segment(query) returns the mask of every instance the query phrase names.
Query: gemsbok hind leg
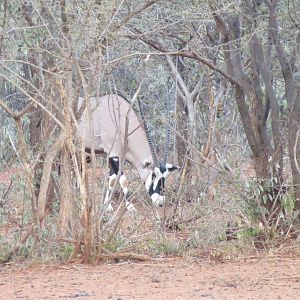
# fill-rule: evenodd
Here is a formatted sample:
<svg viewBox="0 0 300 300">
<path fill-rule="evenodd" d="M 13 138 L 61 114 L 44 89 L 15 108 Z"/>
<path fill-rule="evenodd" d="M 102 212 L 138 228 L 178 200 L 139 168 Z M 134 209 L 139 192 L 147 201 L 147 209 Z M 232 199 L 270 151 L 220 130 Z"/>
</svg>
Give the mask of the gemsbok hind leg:
<svg viewBox="0 0 300 300">
<path fill-rule="evenodd" d="M 109 181 L 108 188 L 105 199 L 105 205 L 107 205 L 107 209 L 108 211 L 112 211 L 113 210 L 109 197 L 111 193 L 111 191 L 115 183 L 116 178 L 119 171 L 119 158 L 117 157 L 110 157 L 109 160 L 110 170 L 109 177 Z M 125 175 L 123 173 L 120 177 L 119 182 L 121 186 L 124 195 L 126 207 L 128 210 L 133 211 L 135 210 L 134 206 L 128 199 L 128 195 L 129 189 L 128 191 L 129 182 Z"/>
</svg>

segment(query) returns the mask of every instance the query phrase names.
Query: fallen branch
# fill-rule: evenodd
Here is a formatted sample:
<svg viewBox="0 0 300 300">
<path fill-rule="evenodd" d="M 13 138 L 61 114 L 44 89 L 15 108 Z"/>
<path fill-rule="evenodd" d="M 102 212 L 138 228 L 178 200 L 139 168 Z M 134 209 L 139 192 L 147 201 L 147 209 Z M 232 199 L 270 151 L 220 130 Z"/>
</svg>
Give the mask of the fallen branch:
<svg viewBox="0 0 300 300">
<path fill-rule="evenodd" d="M 97 257 L 96 261 L 98 262 L 102 260 L 118 260 L 120 259 L 125 260 L 129 260 L 148 261 L 159 261 L 162 259 L 155 258 L 145 255 L 136 254 L 132 253 L 109 253 L 107 254 L 99 254 Z"/>
</svg>

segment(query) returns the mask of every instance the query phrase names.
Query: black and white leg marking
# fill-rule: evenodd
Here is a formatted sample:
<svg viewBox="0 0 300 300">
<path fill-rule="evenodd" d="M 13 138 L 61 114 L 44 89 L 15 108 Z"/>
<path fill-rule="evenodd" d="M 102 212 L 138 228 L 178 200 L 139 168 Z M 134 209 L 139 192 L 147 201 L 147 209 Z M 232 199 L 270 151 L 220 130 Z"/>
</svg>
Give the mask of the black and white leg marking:
<svg viewBox="0 0 300 300">
<path fill-rule="evenodd" d="M 107 204 L 108 203 L 108 210 L 111 211 L 113 210 L 111 203 L 109 203 L 108 202 L 110 194 L 113 186 L 114 186 L 117 175 L 119 171 L 119 158 L 117 157 L 110 157 L 109 160 L 110 169 L 109 176 L 109 181 L 108 188 L 105 199 L 105 204 Z M 135 210 L 134 205 L 129 201 L 128 200 L 128 195 L 129 189 L 128 191 L 129 182 L 124 174 L 122 173 L 120 177 L 119 182 L 123 191 L 126 207 L 128 210 L 133 211 Z"/>
<path fill-rule="evenodd" d="M 165 166 L 155 167 L 148 177 L 145 183 L 146 188 L 149 193 L 150 196 L 153 204 L 156 206 L 162 207 L 164 205 L 165 201 L 164 191 L 165 187 L 165 183 L 166 179 L 169 175 L 172 172 L 179 169 L 179 167 L 167 163 Z"/>
</svg>

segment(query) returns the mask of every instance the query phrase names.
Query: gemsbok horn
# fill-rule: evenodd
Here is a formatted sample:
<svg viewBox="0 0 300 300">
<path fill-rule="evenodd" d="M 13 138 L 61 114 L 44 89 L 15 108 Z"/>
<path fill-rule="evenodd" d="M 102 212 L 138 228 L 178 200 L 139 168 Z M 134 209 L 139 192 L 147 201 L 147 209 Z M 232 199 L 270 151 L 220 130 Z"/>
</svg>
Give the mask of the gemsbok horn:
<svg viewBox="0 0 300 300">
<path fill-rule="evenodd" d="M 90 134 L 90 127 L 88 121 L 87 109 L 85 109 L 79 122 L 79 134 L 84 143 L 86 152 L 90 153 L 92 148 L 92 141 L 94 144 L 95 154 L 107 154 L 109 158 L 109 162 L 110 168 L 108 189 L 105 200 L 108 210 L 112 210 L 112 206 L 108 201 L 110 193 L 119 171 L 119 162 L 123 155 L 125 155 L 125 160 L 134 165 L 143 181 L 152 201 L 155 206 L 163 206 L 165 199 L 164 192 L 165 184 L 165 180 L 172 171 L 179 169 L 179 167 L 166 163 L 168 153 L 170 132 L 167 130 L 166 138 L 167 142 L 164 148 L 163 159 L 161 163 L 158 160 L 148 127 L 145 121 L 144 113 L 140 106 L 142 117 L 142 122 L 134 111 L 130 108 L 131 104 L 124 98 L 118 95 L 112 94 L 97 98 L 91 98 L 91 119 L 93 123 L 93 134 Z M 134 205 L 128 201 L 128 189 L 129 183 L 123 172 L 119 180 L 121 186 L 124 194 L 127 209 L 134 210 Z M 127 135 L 127 141 L 126 150 L 124 147 L 125 135 Z M 126 131 L 126 120 L 128 117 L 128 128 Z M 82 97 L 79 103 L 83 103 Z"/>
</svg>

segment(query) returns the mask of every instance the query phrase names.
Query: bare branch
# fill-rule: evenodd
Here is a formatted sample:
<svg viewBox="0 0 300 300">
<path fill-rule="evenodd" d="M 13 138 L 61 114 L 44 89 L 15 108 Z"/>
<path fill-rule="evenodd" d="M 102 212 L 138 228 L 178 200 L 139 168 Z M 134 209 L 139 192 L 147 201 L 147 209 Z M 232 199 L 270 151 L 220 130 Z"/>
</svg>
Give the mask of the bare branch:
<svg viewBox="0 0 300 300">
<path fill-rule="evenodd" d="M 181 88 L 187 97 L 188 94 L 190 94 L 188 90 L 187 86 L 184 81 L 181 75 L 176 68 L 176 67 L 170 56 L 171 55 L 166 55 L 167 61 L 170 67 L 178 82 Z"/>
<path fill-rule="evenodd" d="M 0 77 L 2 77 L 9 82 L 18 89 L 25 95 L 27 96 L 29 100 L 30 100 L 35 104 L 41 107 L 63 130 L 64 126 L 63 125 L 55 116 L 49 109 L 47 109 L 45 105 L 44 105 L 39 101 L 30 95 L 31 94 L 24 89 L 24 88 L 19 85 L 13 80 L 0 74 Z M 27 83 L 35 89 L 36 89 L 40 96 L 45 100 L 46 100 L 37 88 L 28 81 L 21 77 L 22 76 L 17 75 L 9 69 L 4 65 L 1 65 L 5 68 L 20 79 Z"/>
<path fill-rule="evenodd" d="M 216 23 L 217 27 L 219 30 L 227 40 L 228 42 L 229 38 L 229 29 L 228 25 L 225 21 L 220 15 L 215 12 L 212 13 Z"/>
<path fill-rule="evenodd" d="M 123 26 L 131 19 L 135 16 L 139 14 L 154 4 L 160 0 L 151 0 L 146 3 L 140 8 L 136 10 L 131 12 L 116 26 L 115 25 L 115 30 L 117 30 L 121 28 Z"/>
<path fill-rule="evenodd" d="M 9 108 L 3 101 L 3 100 L 0 99 L 0 107 L 6 111 L 11 117 L 15 119 L 17 117 L 17 113 L 16 113 Z"/>
<path fill-rule="evenodd" d="M 20 112 L 15 112 L 8 107 L 3 101 L 4 100 L 0 99 L 0 107 L 6 111 L 14 120 L 19 119 L 30 110 L 33 105 L 33 102 L 28 103 Z"/>
<path fill-rule="evenodd" d="M 190 51 L 172 51 L 164 48 L 157 42 L 155 42 L 144 36 L 139 35 L 138 34 L 136 38 L 138 38 L 153 48 L 161 52 L 171 55 L 184 57 L 193 59 L 198 61 L 206 65 L 213 70 L 214 70 L 222 75 L 227 79 L 233 84 L 240 86 L 240 82 L 229 74 L 214 64 L 214 63 L 198 54 L 194 52 Z M 134 38 L 131 34 L 131 36 L 126 36 L 133 39 Z"/>
<path fill-rule="evenodd" d="M 8 1 L 6 0 L 4 0 L 3 5 L 3 17 L 2 24 L 0 25 L 2 28 L 0 34 L 0 55 L 1 57 L 2 50 L 3 40 L 4 34 L 3 34 L 7 19 Z"/>
<path fill-rule="evenodd" d="M 203 83 L 203 81 L 199 79 L 196 85 L 191 93 L 193 99 L 196 95 L 197 95 Z"/>
<path fill-rule="evenodd" d="M 61 15 L 62 25 L 62 30 L 65 36 L 68 34 L 69 30 L 68 22 L 66 12 L 66 1 L 64 0 L 60 0 Z"/>
</svg>

